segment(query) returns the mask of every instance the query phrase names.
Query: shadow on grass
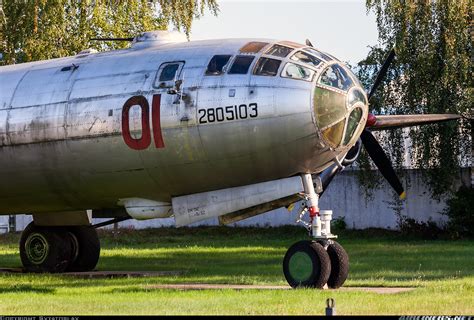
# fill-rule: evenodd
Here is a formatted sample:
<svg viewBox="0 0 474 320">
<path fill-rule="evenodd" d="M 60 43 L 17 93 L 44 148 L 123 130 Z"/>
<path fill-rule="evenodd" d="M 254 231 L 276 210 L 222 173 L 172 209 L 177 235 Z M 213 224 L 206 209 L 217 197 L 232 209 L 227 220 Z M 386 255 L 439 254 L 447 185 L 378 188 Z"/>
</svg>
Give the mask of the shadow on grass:
<svg viewBox="0 0 474 320">
<path fill-rule="evenodd" d="M 7 253 L 0 253 L 0 268 L 21 268 L 21 261 L 19 255 L 19 251 L 17 254 Z"/>
<path fill-rule="evenodd" d="M 55 292 L 55 288 L 41 287 L 34 287 L 30 285 L 13 285 L 15 286 L 7 287 L 0 287 L 0 294 L 9 293 L 36 293 L 51 294 Z"/>
<path fill-rule="evenodd" d="M 261 247 L 257 250 L 250 250 L 226 252 L 223 247 L 216 247 L 216 252 L 196 252 L 170 249 L 166 253 L 152 257 L 135 257 L 125 256 L 103 257 L 99 266 L 100 270 L 186 270 L 189 277 L 226 277 L 230 276 L 235 277 L 243 276 L 257 278 L 263 281 L 273 281 L 282 277 L 282 261 L 286 250 L 267 250 Z M 440 252 L 429 250 L 423 253 L 423 247 L 415 246 L 408 248 L 394 245 L 394 249 L 387 252 L 381 247 L 379 254 L 365 255 L 363 251 L 352 255 L 349 249 L 351 267 L 349 278 L 353 280 L 365 280 L 373 278 L 381 278 L 390 281 L 433 280 L 474 276 L 472 249 L 468 249 L 443 247 Z"/>
<path fill-rule="evenodd" d="M 304 238 L 301 228 L 288 227 L 263 229 L 253 228 L 214 228 L 122 230 L 117 240 L 110 232 L 101 231 L 101 237 L 104 250 L 97 270 L 124 271 L 185 271 L 186 275 L 152 278 L 157 282 L 204 281 L 211 283 L 227 283 L 258 282 L 273 283 L 285 281 L 282 274 L 282 260 L 287 248 L 293 243 Z M 386 281 L 437 280 L 474 276 L 474 241 L 428 241 L 399 239 L 395 233 L 377 233 L 373 238 L 363 234 L 358 238 L 356 233 L 350 232 L 347 237 L 341 236 L 341 243 L 350 255 L 350 280 L 368 282 L 378 279 Z M 48 285 L 85 286 L 95 286 L 99 283 L 107 286 L 127 279 L 80 279 L 63 276 L 48 277 Z M 18 267 L 19 259 L 15 254 L 0 254 L 0 267 Z M 129 282 L 145 283 L 148 278 L 133 278 Z M 27 275 L 36 279 L 43 275 Z"/>
</svg>

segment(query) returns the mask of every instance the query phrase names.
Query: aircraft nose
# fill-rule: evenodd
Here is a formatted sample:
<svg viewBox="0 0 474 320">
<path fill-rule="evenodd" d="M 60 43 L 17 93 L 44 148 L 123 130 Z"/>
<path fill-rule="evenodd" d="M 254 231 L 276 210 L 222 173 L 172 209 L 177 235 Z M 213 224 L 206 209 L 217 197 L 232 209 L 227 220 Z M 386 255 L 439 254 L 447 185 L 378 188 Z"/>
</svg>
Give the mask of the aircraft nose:
<svg viewBox="0 0 474 320">
<path fill-rule="evenodd" d="M 368 112 L 367 99 L 365 94 L 361 87 L 357 86 L 350 87 L 347 91 L 335 89 L 326 85 L 322 85 L 318 84 L 315 89 L 313 103 L 313 107 L 316 117 L 316 124 L 322 135 L 327 145 L 334 149 L 342 148 L 348 146 L 352 146 L 363 131 Z"/>
</svg>

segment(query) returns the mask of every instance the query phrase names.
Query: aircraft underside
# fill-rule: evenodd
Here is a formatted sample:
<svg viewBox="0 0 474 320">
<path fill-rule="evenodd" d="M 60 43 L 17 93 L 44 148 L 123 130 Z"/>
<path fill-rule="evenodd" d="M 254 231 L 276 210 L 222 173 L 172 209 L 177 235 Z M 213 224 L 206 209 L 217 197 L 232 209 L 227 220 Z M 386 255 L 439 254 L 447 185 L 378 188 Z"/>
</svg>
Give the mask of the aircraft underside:
<svg viewBox="0 0 474 320">
<path fill-rule="evenodd" d="M 288 283 L 293 287 L 308 287 L 321 288 L 325 286 L 336 288 L 342 286 L 349 272 L 347 252 L 334 240 L 338 237 L 331 233 L 330 226 L 332 210 L 319 210 L 318 203 L 319 197 L 330 182 L 332 178 L 341 168 L 335 165 L 326 170 L 323 175 L 300 174 L 289 178 L 275 180 L 238 187 L 229 188 L 185 196 L 173 197 L 171 205 L 154 201 L 134 198 L 123 201 L 128 216 L 115 218 L 103 223 L 92 225 L 92 216 L 90 211 L 85 212 L 63 213 L 63 220 L 56 215 L 34 214 L 34 220 L 22 233 L 20 244 L 20 257 L 26 272 L 47 272 L 54 273 L 72 271 L 89 271 L 94 269 L 100 257 L 100 243 L 97 235 L 96 228 L 129 218 L 146 219 L 173 212 L 177 227 L 218 216 L 221 224 L 228 224 L 257 215 L 278 207 L 289 206 L 297 202 L 302 204 L 297 221 L 305 227 L 308 233 L 308 239 L 296 243 L 289 248 L 283 260 L 283 270 Z"/>
</svg>

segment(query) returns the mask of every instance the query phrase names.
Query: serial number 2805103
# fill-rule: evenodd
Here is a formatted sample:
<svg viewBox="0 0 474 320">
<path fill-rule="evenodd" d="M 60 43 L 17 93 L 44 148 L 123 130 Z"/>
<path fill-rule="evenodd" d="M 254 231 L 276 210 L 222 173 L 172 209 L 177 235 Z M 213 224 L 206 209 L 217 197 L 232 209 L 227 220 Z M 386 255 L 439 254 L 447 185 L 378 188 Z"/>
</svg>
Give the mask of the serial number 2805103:
<svg viewBox="0 0 474 320">
<path fill-rule="evenodd" d="M 252 118 L 256 118 L 258 115 L 258 107 L 257 103 L 246 104 L 234 105 L 223 107 L 203 109 L 198 109 L 198 115 L 199 117 L 198 122 L 201 124 L 217 122 L 229 121 L 243 119 Z"/>
</svg>

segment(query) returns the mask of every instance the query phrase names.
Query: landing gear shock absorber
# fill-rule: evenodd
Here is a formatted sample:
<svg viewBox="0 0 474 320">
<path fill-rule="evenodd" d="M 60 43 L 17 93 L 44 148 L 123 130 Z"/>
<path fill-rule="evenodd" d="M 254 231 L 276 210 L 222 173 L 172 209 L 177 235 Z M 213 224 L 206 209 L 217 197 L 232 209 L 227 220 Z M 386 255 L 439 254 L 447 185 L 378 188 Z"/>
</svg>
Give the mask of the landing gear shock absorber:
<svg viewBox="0 0 474 320">
<path fill-rule="evenodd" d="M 292 288 L 301 287 L 323 288 L 326 284 L 330 288 L 340 288 L 347 278 L 349 266 L 348 261 L 348 256 L 344 249 L 334 239 L 338 237 L 332 234 L 330 228 L 330 224 L 332 216 L 332 211 L 328 210 L 319 211 L 319 197 L 315 190 L 311 174 L 302 174 L 305 201 L 299 217 L 297 221 L 303 224 L 308 231 L 311 240 L 300 241 L 291 246 L 285 255 L 283 262 L 283 269 L 285 277 Z M 303 216 L 309 211 L 309 222 L 304 221 Z"/>
</svg>

